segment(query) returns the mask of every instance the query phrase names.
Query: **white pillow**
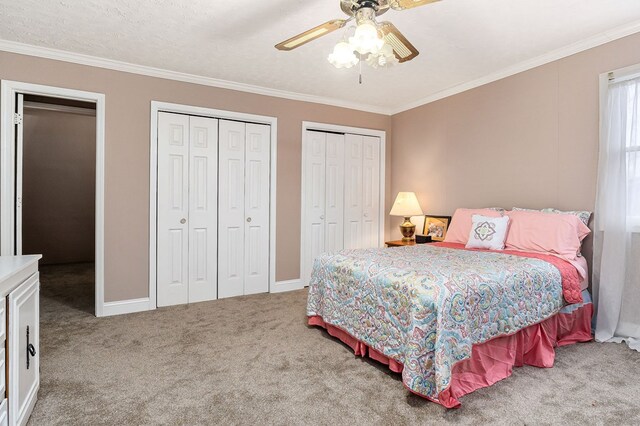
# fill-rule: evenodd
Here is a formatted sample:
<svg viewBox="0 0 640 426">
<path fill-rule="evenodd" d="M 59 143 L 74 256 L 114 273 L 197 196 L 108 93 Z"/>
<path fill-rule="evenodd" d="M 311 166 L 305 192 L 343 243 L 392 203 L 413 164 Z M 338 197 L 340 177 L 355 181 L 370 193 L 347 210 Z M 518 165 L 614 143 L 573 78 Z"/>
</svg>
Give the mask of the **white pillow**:
<svg viewBox="0 0 640 426">
<path fill-rule="evenodd" d="M 465 248 L 475 248 L 497 250 L 503 250 L 504 248 L 510 218 L 508 216 L 498 217 L 490 217 L 479 215 L 472 215 L 472 225 L 468 241 Z"/>
</svg>

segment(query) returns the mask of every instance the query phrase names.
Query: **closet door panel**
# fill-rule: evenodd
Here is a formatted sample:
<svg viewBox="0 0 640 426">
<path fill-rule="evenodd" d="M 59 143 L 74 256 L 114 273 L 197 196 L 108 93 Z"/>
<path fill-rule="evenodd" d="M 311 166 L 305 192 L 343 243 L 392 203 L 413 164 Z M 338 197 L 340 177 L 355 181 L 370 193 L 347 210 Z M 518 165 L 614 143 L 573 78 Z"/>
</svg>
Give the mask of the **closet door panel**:
<svg viewBox="0 0 640 426">
<path fill-rule="evenodd" d="M 157 306 L 164 306 L 188 303 L 188 258 L 188 247 L 189 241 L 188 228 L 189 198 L 189 116 L 160 112 L 158 116 L 158 178 L 157 263 L 158 267 L 157 280 Z"/>
<path fill-rule="evenodd" d="M 362 238 L 361 247 L 365 248 L 380 247 L 379 234 L 379 230 L 380 184 L 380 139 L 377 137 L 363 136 L 362 162 L 363 166 L 362 217 Z"/>
<path fill-rule="evenodd" d="M 190 173 L 189 210 L 189 303 L 216 299 L 217 294 L 217 180 L 218 120 L 210 118 L 198 117 L 190 117 Z"/>
<path fill-rule="evenodd" d="M 363 137 L 359 135 L 346 134 L 345 137 L 345 169 L 344 200 L 344 249 L 352 249 L 362 247 L 362 242 L 363 188 Z"/>
<path fill-rule="evenodd" d="M 341 134 L 329 134 L 326 135 L 326 168 L 325 215 L 325 251 L 330 252 L 341 250 L 344 246 L 344 152 L 345 136 Z"/>
<path fill-rule="evenodd" d="M 270 217 L 269 210 L 270 190 L 269 186 L 270 178 L 270 126 L 246 123 L 246 132 L 244 202 L 245 207 L 244 282 L 244 294 L 264 293 L 269 291 L 269 236 Z"/>
<path fill-rule="evenodd" d="M 305 177 L 304 182 L 303 218 L 305 226 L 303 230 L 304 237 L 302 255 L 304 266 L 302 273 L 302 278 L 304 285 L 308 285 L 311 274 L 314 259 L 325 250 L 325 222 L 326 172 L 326 145 L 327 133 L 307 130 L 303 151 Z"/>
<path fill-rule="evenodd" d="M 219 171 L 218 194 L 219 209 L 218 224 L 218 298 L 230 297 L 244 294 L 244 257 L 245 225 L 245 198 L 244 193 L 245 171 L 245 123 L 225 120 L 219 120 Z"/>
</svg>

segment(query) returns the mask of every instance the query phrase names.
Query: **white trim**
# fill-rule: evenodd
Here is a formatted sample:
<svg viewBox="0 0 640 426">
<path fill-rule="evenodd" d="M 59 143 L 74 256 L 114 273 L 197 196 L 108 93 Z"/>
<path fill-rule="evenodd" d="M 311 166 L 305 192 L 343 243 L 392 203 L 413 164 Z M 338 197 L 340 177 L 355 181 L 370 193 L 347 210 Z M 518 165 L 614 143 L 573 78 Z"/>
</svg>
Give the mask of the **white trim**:
<svg viewBox="0 0 640 426">
<path fill-rule="evenodd" d="M 95 109 L 63 105 L 50 104 L 42 102 L 24 101 L 24 109 L 32 109 L 52 111 L 80 115 L 91 116 L 95 116 Z"/>
<path fill-rule="evenodd" d="M 14 195 L 12 185 L 14 178 L 14 167 L 12 163 L 15 153 L 13 149 L 13 140 L 14 126 L 10 124 L 13 118 L 13 114 L 16 94 L 20 93 L 93 102 L 96 104 L 96 145 L 95 242 L 95 313 L 98 317 L 103 316 L 104 298 L 104 194 L 105 98 L 104 94 L 50 86 L 3 80 L 0 87 L 0 255 L 13 255 L 13 236 Z"/>
<path fill-rule="evenodd" d="M 598 156 L 600 159 L 600 151 L 605 145 L 606 136 L 604 130 L 604 126 L 606 118 L 605 115 L 607 107 L 607 101 L 609 86 L 609 72 L 599 74 L 599 133 Z M 593 225 L 595 229 L 599 223 L 599 218 L 596 214 Z M 592 267 L 592 280 L 595 280 L 595 272 Z M 596 199 L 597 197 L 598 185 L 596 181 Z M 598 226 L 598 231 L 603 231 L 602 226 Z"/>
<path fill-rule="evenodd" d="M 305 276 L 305 264 L 303 254 L 305 229 L 304 231 L 305 217 L 304 201 L 305 199 L 305 167 L 304 148 L 307 130 L 313 130 L 353 134 L 378 137 L 380 138 L 380 189 L 379 234 L 379 247 L 383 247 L 385 226 L 386 210 L 385 204 L 386 198 L 386 131 L 323 123 L 304 121 L 302 123 L 301 178 L 301 203 L 300 207 L 301 211 L 300 244 L 300 278 L 298 279 L 300 283 L 298 288 L 302 288 L 305 284 L 301 278 Z"/>
<path fill-rule="evenodd" d="M 460 84 L 412 102 L 390 108 L 390 114 L 393 115 L 475 88 L 540 66 L 575 54 L 607 43 L 621 38 L 640 32 L 640 20 L 639 21 L 610 30 L 533 58 L 492 73 L 477 79 Z"/>
<path fill-rule="evenodd" d="M 149 309 L 157 309 L 157 188 L 158 182 L 157 173 L 158 165 L 157 161 L 158 151 L 158 112 L 161 110 L 155 105 L 155 101 L 152 101 L 150 111 L 150 155 L 149 172 L 150 176 L 149 181 L 149 281 L 148 285 L 149 303 Z"/>
<path fill-rule="evenodd" d="M 270 269 L 269 288 L 271 293 L 276 287 L 275 273 L 276 237 L 276 196 L 277 174 L 277 118 L 273 117 L 178 104 L 155 101 L 151 101 L 150 157 L 149 216 L 149 309 L 156 309 L 157 305 L 157 183 L 157 139 L 158 115 L 159 111 L 241 121 L 270 125 L 271 146 L 270 161 L 270 243 L 269 264 Z"/>
<path fill-rule="evenodd" d="M 630 66 L 611 71 L 600 75 L 602 77 L 603 75 L 607 77 L 607 84 L 613 84 L 640 76 L 640 64 L 635 64 Z M 608 78 L 613 76 L 613 79 Z"/>
<path fill-rule="evenodd" d="M 301 279 L 293 279 L 289 280 L 277 281 L 274 286 L 270 292 L 275 293 L 285 292 L 295 290 L 302 289 L 303 287 Z"/>
<path fill-rule="evenodd" d="M 208 77 L 146 66 L 61 50 L 32 45 L 6 40 L 0 40 L 0 51 L 4 51 L 14 53 L 50 59 L 78 64 L 160 78 L 226 89 L 233 90 L 274 97 L 346 108 L 386 115 L 390 115 L 389 108 L 321 96 L 293 92 Z"/>
<path fill-rule="evenodd" d="M 599 147 L 603 146 L 604 140 L 605 140 L 604 129 L 605 117 L 606 105 L 609 87 L 609 73 L 607 72 L 599 75 Z"/>
<path fill-rule="evenodd" d="M 270 168 L 270 245 L 269 266 L 270 270 L 269 287 L 270 292 L 276 288 L 276 226 L 277 182 L 277 118 L 270 118 L 271 141 Z"/>
<path fill-rule="evenodd" d="M 146 298 L 142 298 L 111 302 L 106 302 L 103 307 L 103 316 L 109 316 L 125 314 L 150 310 L 150 301 L 148 297 Z"/>
<path fill-rule="evenodd" d="M 11 229 L 23 230 L 23 211 L 22 206 L 23 202 L 24 158 L 24 95 L 19 93 L 16 97 L 16 102 L 14 118 L 14 124 L 17 122 L 21 124 L 15 128 L 14 137 L 15 145 L 14 152 L 15 166 L 13 174 L 15 186 L 14 190 L 15 208 L 12 212 L 15 227 Z M 14 254 L 23 254 L 23 237 L 21 231 L 19 234 L 12 231 L 14 242 Z M 15 116 L 18 113 L 18 117 Z"/>
</svg>

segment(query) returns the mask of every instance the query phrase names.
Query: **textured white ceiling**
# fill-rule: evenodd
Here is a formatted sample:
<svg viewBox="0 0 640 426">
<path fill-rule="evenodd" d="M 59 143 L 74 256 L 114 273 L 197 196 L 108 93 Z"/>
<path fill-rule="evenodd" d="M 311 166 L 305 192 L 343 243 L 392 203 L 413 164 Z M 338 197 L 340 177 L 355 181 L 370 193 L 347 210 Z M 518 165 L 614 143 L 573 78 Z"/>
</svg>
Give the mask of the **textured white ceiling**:
<svg viewBox="0 0 640 426">
<path fill-rule="evenodd" d="M 389 69 L 373 69 L 363 65 L 363 84 L 358 84 L 357 70 L 337 70 L 325 60 L 333 46 L 341 37 L 340 30 L 290 52 L 276 51 L 274 44 L 330 19 L 343 17 L 338 0 L 86 0 L 0 0 L 0 39 L 63 50 L 143 65 L 292 92 L 326 97 L 392 109 L 415 102 L 451 88 L 483 77 L 610 30 L 640 22 L 640 0 L 448 0 L 402 12 L 390 11 L 383 15 L 384 20 L 391 20 L 421 52 L 416 59 Z"/>
</svg>

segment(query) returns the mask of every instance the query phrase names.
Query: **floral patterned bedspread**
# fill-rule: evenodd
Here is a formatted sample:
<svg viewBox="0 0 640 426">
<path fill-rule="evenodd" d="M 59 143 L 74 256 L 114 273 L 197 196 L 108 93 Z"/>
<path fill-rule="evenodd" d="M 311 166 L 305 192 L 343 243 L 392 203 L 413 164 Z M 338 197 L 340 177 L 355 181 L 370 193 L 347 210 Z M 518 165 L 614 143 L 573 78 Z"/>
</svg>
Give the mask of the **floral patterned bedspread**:
<svg viewBox="0 0 640 426">
<path fill-rule="evenodd" d="M 472 346 L 502 335 L 507 335 L 552 316 L 563 307 L 562 278 L 558 268 L 542 260 L 493 252 L 471 251 L 425 245 L 384 249 L 362 249 L 323 254 L 315 260 L 309 289 L 307 316 L 321 316 L 324 321 L 342 329 L 379 352 L 403 364 L 403 383 L 412 391 L 437 401 L 438 395 L 449 387 L 453 365 L 471 356 Z"/>
</svg>

